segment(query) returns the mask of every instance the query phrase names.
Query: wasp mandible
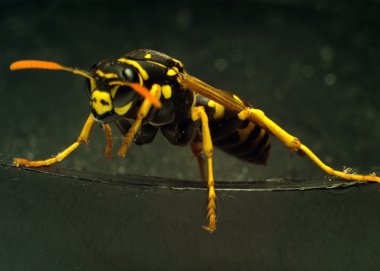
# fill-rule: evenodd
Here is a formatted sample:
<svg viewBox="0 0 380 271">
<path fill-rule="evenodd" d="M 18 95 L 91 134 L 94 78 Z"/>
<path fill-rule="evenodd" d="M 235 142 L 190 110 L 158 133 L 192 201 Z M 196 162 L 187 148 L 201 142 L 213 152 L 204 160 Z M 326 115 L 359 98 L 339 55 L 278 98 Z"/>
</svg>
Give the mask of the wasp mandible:
<svg viewBox="0 0 380 271">
<path fill-rule="evenodd" d="M 140 145 L 152 142 L 158 131 L 173 145 L 190 145 L 198 161 L 201 177 L 208 184 L 208 198 L 207 211 L 208 225 L 203 228 L 211 233 L 216 229 L 217 214 L 215 187 L 213 173 L 213 145 L 231 155 L 248 162 L 264 165 L 268 157 L 270 146 L 270 134 L 274 135 L 293 152 L 307 156 L 326 173 L 348 180 L 375 182 L 380 183 L 380 178 L 373 174 L 367 175 L 351 174 L 350 172 L 335 170 L 325 164 L 295 136 L 291 135 L 270 119 L 262 111 L 251 106 L 236 95 L 213 87 L 185 72 L 183 64 L 178 60 L 157 51 L 145 49 L 137 49 L 119 58 L 103 60 L 91 67 L 89 71 L 63 66 L 54 62 L 34 60 L 23 60 L 14 62 L 10 67 L 11 70 L 28 69 L 42 69 L 67 71 L 85 77 L 88 83 L 87 92 L 90 102 L 91 112 L 77 140 L 70 146 L 54 157 L 45 160 L 31 161 L 21 158 L 14 158 L 14 165 L 31 167 L 48 166 L 63 160 L 82 143 L 88 143 L 94 123 L 100 123 L 105 132 L 107 141 L 105 151 L 107 158 L 111 157 L 112 139 L 111 123 L 115 124 L 124 136 L 123 141 L 118 151 L 118 155 L 124 157 L 132 142 Z"/>
</svg>

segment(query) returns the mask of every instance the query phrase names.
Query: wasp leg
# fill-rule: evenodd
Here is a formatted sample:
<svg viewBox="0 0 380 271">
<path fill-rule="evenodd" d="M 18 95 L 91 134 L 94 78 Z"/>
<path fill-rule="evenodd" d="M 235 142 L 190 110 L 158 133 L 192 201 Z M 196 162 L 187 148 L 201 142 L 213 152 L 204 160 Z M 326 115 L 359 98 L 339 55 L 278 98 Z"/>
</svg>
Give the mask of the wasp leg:
<svg viewBox="0 0 380 271">
<path fill-rule="evenodd" d="M 203 106 L 197 106 L 193 111 L 191 117 L 193 121 L 201 120 L 202 132 L 202 141 L 203 149 L 204 153 L 207 158 L 208 172 L 207 182 L 208 186 L 208 196 L 207 215 L 209 222 L 208 226 L 203 226 L 203 228 L 211 233 L 216 229 L 216 194 L 215 192 L 214 181 L 212 163 L 213 148 L 212 144 L 211 135 L 209 127 L 207 115 Z"/>
<path fill-rule="evenodd" d="M 207 181 L 207 179 L 205 167 L 205 159 L 204 159 L 202 143 L 198 142 L 193 142 L 192 144 L 191 142 L 191 147 L 192 153 L 196 156 L 201 179 L 203 181 Z"/>
<path fill-rule="evenodd" d="M 147 115 L 152 106 L 152 102 L 148 99 L 145 99 L 142 104 L 138 111 L 136 120 L 135 121 L 132 125 L 128 132 L 125 136 L 123 140 L 122 144 L 118 151 L 118 155 L 124 158 L 138 130 L 141 125 L 142 121 Z M 151 90 L 150 89 L 151 94 L 159 100 L 161 95 L 161 89 L 160 85 L 156 84 L 153 84 Z"/>
<path fill-rule="evenodd" d="M 79 136 L 76 142 L 75 142 L 67 148 L 54 157 L 44 160 L 31 161 L 26 159 L 20 158 L 14 158 L 13 164 L 18 167 L 20 166 L 33 167 L 48 166 L 61 161 L 64 159 L 74 151 L 80 144 L 84 143 L 88 144 L 88 141 L 94 124 L 94 120 L 92 116 L 93 115 L 90 115 L 85 123 Z"/>
<path fill-rule="evenodd" d="M 103 128 L 105 132 L 106 136 L 107 143 L 106 144 L 105 151 L 105 155 L 107 159 L 113 159 L 112 154 L 111 156 L 111 151 L 113 146 L 112 135 L 112 130 L 110 125 L 108 124 L 103 124 Z"/>
<path fill-rule="evenodd" d="M 380 177 L 373 175 L 365 175 L 353 174 L 348 172 L 336 170 L 328 166 L 321 161 L 307 146 L 303 145 L 299 139 L 293 136 L 288 133 L 267 117 L 265 115 L 263 111 L 256 109 L 250 108 L 246 108 L 238 114 L 238 117 L 243 120 L 246 119 L 258 124 L 269 131 L 274 135 L 293 151 L 298 153 L 307 155 L 312 161 L 324 171 L 330 175 L 335 176 L 342 178 L 346 180 L 361 181 L 365 181 L 376 182 L 380 183 Z"/>
</svg>

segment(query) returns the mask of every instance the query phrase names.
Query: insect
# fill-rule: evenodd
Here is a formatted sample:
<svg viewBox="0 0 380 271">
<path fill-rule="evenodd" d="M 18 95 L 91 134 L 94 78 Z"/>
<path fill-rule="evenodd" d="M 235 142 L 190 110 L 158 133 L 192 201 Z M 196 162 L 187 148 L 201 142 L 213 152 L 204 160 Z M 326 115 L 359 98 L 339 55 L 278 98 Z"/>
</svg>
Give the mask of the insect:
<svg viewBox="0 0 380 271">
<path fill-rule="evenodd" d="M 139 145 L 151 143 L 159 130 L 172 145 L 189 145 L 197 158 L 202 179 L 207 182 L 208 190 L 207 218 L 208 225 L 202 227 L 211 233 L 216 229 L 217 217 L 216 194 L 213 173 L 213 145 L 230 154 L 245 161 L 257 164 L 264 164 L 268 157 L 270 146 L 269 134 L 272 134 L 285 144 L 291 151 L 308 156 L 319 167 L 328 174 L 348 180 L 380 182 L 380 178 L 373 174 L 367 175 L 352 174 L 351 172 L 335 170 L 325 164 L 296 137 L 292 136 L 266 116 L 263 111 L 252 107 L 234 94 L 215 88 L 186 73 L 181 62 L 160 52 L 146 49 L 137 49 L 119 58 L 103 60 L 94 65 L 87 71 L 75 68 L 66 67 L 54 62 L 35 60 L 22 60 L 11 63 L 10 70 L 31 69 L 42 69 L 66 71 L 85 77 L 87 82 L 87 92 L 90 102 L 91 113 L 87 119 L 77 140 L 57 155 L 45 160 L 32 161 L 21 158 L 14 158 L 14 165 L 32 167 L 49 166 L 62 160 L 83 143 L 88 143 L 93 126 L 96 122 L 103 127 L 106 137 L 105 155 L 110 159 L 112 146 L 112 132 L 110 124 L 114 123 L 123 135 L 123 141 L 118 151 L 118 155 L 124 157 L 132 142 Z"/>
</svg>

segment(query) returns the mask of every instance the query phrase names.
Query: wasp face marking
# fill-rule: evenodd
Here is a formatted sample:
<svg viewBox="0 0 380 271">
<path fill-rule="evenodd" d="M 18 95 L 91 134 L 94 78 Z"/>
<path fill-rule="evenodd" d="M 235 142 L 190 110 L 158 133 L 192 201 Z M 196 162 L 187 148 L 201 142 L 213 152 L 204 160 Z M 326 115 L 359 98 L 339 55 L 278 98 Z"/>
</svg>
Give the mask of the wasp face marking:
<svg viewBox="0 0 380 271">
<path fill-rule="evenodd" d="M 110 93 L 104 91 L 96 90 L 92 92 L 90 104 L 92 111 L 98 118 L 107 113 L 112 112 L 113 108 Z"/>
<path fill-rule="evenodd" d="M 98 63 L 92 67 L 90 72 L 94 79 L 94 82 L 88 84 L 88 95 L 90 99 L 90 105 L 92 113 L 97 120 L 101 122 L 110 122 L 119 117 L 125 116 L 131 108 L 133 104 L 135 104 L 143 98 L 132 89 L 132 88 L 127 85 L 123 85 L 123 83 L 142 83 L 142 78 L 138 71 L 134 66 L 115 60 L 106 60 Z"/>
</svg>

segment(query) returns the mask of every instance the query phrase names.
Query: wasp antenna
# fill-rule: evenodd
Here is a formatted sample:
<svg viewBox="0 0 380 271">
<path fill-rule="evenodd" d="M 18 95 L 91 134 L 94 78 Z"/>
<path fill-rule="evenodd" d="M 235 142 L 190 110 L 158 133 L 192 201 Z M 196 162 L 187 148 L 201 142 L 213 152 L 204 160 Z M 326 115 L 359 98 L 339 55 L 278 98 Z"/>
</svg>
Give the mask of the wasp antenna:
<svg viewBox="0 0 380 271">
<path fill-rule="evenodd" d="M 22 60 L 14 62 L 10 65 L 10 70 L 15 71 L 15 70 L 26 69 L 40 69 L 55 70 L 59 70 L 71 72 L 75 74 L 78 74 L 85 77 L 91 79 L 89 80 L 93 80 L 93 78 L 89 72 L 75 68 L 66 67 L 59 64 L 55 62 L 39 60 Z"/>
<path fill-rule="evenodd" d="M 154 106 L 159 109 L 160 107 L 161 109 L 162 105 L 160 101 L 150 93 L 148 89 L 143 86 L 142 86 L 137 83 L 132 83 L 131 82 L 130 87 L 142 96 L 147 99 L 151 101 Z"/>
<path fill-rule="evenodd" d="M 14 62 L 10 65 L 10 70 L 15 71 L 13 70 L 28 69 L 39 69 L 58 70 L 66 70 L 66 68 L 59 64 L 54 62 L 37 60 L 22 60 Z"/>
</svg>

